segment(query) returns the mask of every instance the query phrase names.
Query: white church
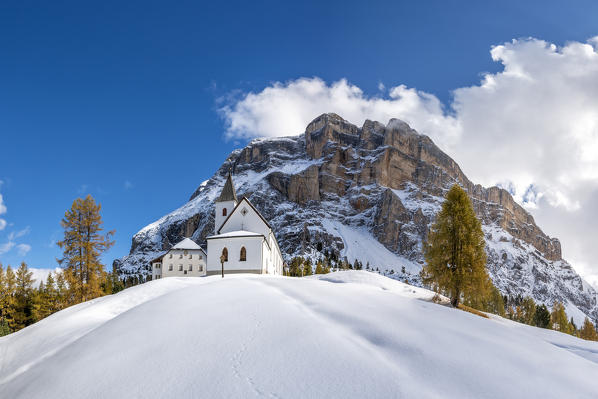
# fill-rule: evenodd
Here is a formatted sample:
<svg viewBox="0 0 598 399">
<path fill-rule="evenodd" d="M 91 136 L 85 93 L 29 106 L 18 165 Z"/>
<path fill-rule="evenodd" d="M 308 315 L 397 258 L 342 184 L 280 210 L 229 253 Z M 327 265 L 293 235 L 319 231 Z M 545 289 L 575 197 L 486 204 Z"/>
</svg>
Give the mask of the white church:
<svg viewBox="0 0 598 399">
<path fill-rule="evenodd" d="M 207 237 L 207 253 L 198 245 L 187 237 L 166 253 L 151 261 L 152 279 L 157 279 L 170 276 L 200 276 L 220 274 L 224 267 L 224 274 L 241 273 L 272 274 L 283 274 L 283 261 L 281 252 L 271 226 L 245 196 L 238 202 L 230 172 L 221 193 L 215 204 L 215 228 L 214 235 Z"/>
</svg>

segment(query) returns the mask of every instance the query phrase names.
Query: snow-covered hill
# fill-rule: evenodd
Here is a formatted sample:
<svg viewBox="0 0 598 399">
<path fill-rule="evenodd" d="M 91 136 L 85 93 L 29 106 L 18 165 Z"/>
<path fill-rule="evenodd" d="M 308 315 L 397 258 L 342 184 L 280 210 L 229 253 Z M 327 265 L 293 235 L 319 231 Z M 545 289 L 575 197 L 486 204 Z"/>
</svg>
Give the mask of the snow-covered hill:
<svg viewBox="0 0 598 399">
<path fill-rule="evenodd" d="M 504 295 L 528 296 L 551 307 L 556 299 L 565 304 L 580 326 L 585 313 L 598 322 L 597 292 L 562 258 L 559 239 L 549 237 L 536 225 L 532 216 L 516 203 L 508 192 L 497 187 L 485 188 L 468 180 L 457 164 L 427 137 L 419 134 L 403 122 L 393 119 L 386 125 L 367 120 L 361 129 L 333 114 L 324 114 L 308 125 L 304 134 L 297 137 L 254 140 L 244 148 L 233 152 L 211 179 L 202 183 L 185 205 L 140 230 L 133 238 L 130 254 L 113 262 L 121 274 L 148 274 L 150 260 L 185 237 L 191 237 L 202 245 L 214 229 L 213 202 L 220 193 L 227 173 L 232 168 L 238 195 L 247 195 L 273 227 L 287 261 L 294 255 L 310 256 L 317 260 L 326 251 L 345 256 L 352 262 L 356 259 L 387 272 L 394 278 L 419 284 L 418 274 L 423 263 L 422 243 L 448 189 L 457 182 L 468 191 L 485 232 L 490 276 Z"/>
<path fill-rule="evenodd" d="M 430 302 L 433 293 L 368 272 L 349 271 L 303 279 L 252 275 L 198 278 L 168 278 L 151 282 L 66 309 L 18 332 L 0 339 L 0 398 L 242 398 L 261 397 L 284 398 L 328 397 L 333 398 L 595 398 L 598 391 L 598 343 L 585 341 L 563 334 L 522 325 L 497 317 L 487 319 Z"/>
</svg>

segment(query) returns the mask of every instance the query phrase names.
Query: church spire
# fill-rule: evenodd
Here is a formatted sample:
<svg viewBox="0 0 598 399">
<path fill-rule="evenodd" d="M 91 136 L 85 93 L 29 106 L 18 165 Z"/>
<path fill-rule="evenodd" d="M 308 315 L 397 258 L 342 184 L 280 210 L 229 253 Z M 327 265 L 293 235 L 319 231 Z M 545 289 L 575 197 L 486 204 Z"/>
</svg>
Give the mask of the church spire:
<svg viewBox="0 0 598 399">
<path fill-rule="evenodd" d="M 217 198 L 217 202 L 230 201 L 234 201 L 236 204 L 237 200 L 237 199 L 235 190 L 232 179 L 232 175 L 230 171 L 231 170 L 229 170 L 226 182 L 220 195 L 218 199 Z"/>
</svg>

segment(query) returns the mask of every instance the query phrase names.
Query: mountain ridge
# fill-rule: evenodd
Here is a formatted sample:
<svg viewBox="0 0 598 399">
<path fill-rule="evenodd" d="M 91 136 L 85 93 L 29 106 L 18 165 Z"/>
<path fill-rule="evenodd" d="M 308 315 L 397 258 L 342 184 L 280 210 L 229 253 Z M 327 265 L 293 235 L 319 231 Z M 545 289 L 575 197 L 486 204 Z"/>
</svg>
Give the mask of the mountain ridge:
<svg viewBox="0 0 598 399">
<path fill-rule="evenodd" d="M 563 301 L 575 314 L 575 307 L 597 320 L 596 291 L 580 277 L 562 257 L 559 240 L 548 236 L 537 226 L 532 215 L 516 203 L 508 191 L 498 187 L 485 188 L 470 181 L 455 161 L 434 144 L 430 138 L 417 132 L 400 119 L 391 119 L 387 125 L 367 119 L 360 129 L 334 113 L 320 115 L 310 123 L 303 134 L 291 137 L 253 140 L 244 148 L 233 151 L 213 177 L 201 184 L 185 205 L 142 229 L 133 238 L 130 254 L 114 262 L 115 269 L 122 273 L 147 273 L 146 263 L 155 253 L 169 248 L 183 237 L 192 237 L 201 244 L 213 230 L 213 201 L 219 194 L 229 169 L 233 171 L 237 192 L 248 197 L 271 223 L 287 259 L 295 255 L 322 256 L 317 245 L 353 259 L 360 255 L 382 270 L 392 271 L 393 277 L 419 284 L 417 273 L 423 262 L 421 244 L 448 188 L 456 183 L 464 187 L 472 200 L 476 213 L 482 221 L 487 244 L 489 273 L 503 294 L 533 296 L 537 301 L 549 304 L 555 300 Z M 384 246 L 372 254 L 364 253 L 365 243 Z M 353 251 L 352 247 L 362 247 L 361 251 Z M 405 267 L 405 272 L 393 273 Z"/>
</svg>

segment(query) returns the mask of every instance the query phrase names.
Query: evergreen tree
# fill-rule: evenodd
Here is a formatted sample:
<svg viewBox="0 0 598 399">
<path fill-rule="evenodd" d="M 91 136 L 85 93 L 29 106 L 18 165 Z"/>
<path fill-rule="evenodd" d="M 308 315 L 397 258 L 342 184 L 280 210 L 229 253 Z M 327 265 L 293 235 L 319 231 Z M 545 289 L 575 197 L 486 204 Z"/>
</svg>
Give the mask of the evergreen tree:
<svg viewBox="0 0 598 399">
<path fill-rule="evenodd" d="M 32 323 L 33 300 L 33 273 L 29 271 L 25 262 L 22 262 L 15 275 L 15 280 L 14 309 L 12 329 L 16 331 L 23 328 Z"/>
<path fill-rule="evenodd" d="M 545 328 L 550 329 L 551 323 L 551 316 L 545 304 L 540 304 L 542 305 L 537 306 L 534 316 L 534 325 L 541 328 Z"/>
<path fill-rule="evenodd" d="M 566 333 L 571 333 L 571 327 L 568 320 L 565 309 L 564 305 L 559 301 L 555 301 L 551 314 L 551 320 L 550 318 L 552 329 Z"/>
<path fill-rule="evenodd" d="M 303 275 L 306 276 L 311 275 L 313 274 L 311 261 L 310 258 L 307 258 L 304 263 L 303 268 Z"/>
<path fill-rule="evenodd" d="M 63 251 L 63 258 L 58 261 L 63 266 L 66 280 L 70 291 L 70 300 L 74 303 L 82 302 L 102 295 L 101 284 L 105 277 L 104 267 L 100 260 L 101 255 L 115 243 L 109 239 L 115 233 L 111 231 L 105 235 L 101 235 L 103 222 L 100 214 L 101 206 L 89 195 L 84 199 L 78 198 L 73 203 L 71 208 L 66 212 L 61 224 L 64 229 L 64 239 L 57 244 Z"/>
<path fill-rule="evenodd" d="M 472 204 L 464 190 L 455 184 L 449 191 L 432 227 L 427 242 L 424 246 L 424 252 L 426 263 L 421 272 L 422 281 L 427 285 L 433 284 L 450 297 L 452 305 L 457 307 L 463 297 L 478 297 L 483 299 L 487 294 L 489 276 L 486 271 L 485 241 L 480 222 L 475 215 Z"/>
<path fill-rule="evenodd" d="M 2 265 L 0 262 L 0 336 L 8 335 L 11 331 L 8 324 L 8 312 L 9 294 L 7 283 L 7 278 Z"/>
<path fill-rule="evenodd" d="M 527 296 L 522 300 L 520 308 L 521 308 L 521 316 L 519 322 L 524 323 L 530 325 L 534 325 L 534 318 L 536 310 L 536 306 L 535 302 L 532 297 Z"/>
<path fill-rule="evenodd" d="M 68 290 L 66 280 L 64 276 L 64 271 L 62 272 L 56 272 L 56 311 L 63 309 L 68 306 L 68 303 L 72 302 L 68 296 Z"/>
<path fill-rule="evenodd" d="M 586 340 L 598 341 L 598 333 L 588 317 L 586 317 L 584 321 L 584 323 L 579 332 L 579 337 Z"/>
<path fill-rule="evenodd" d="M 318 261 L 316 265 L 315 275 L 316 274 L 324 274 L 324 269 L 323 265 L 321 261 Z"/>
</svg>

